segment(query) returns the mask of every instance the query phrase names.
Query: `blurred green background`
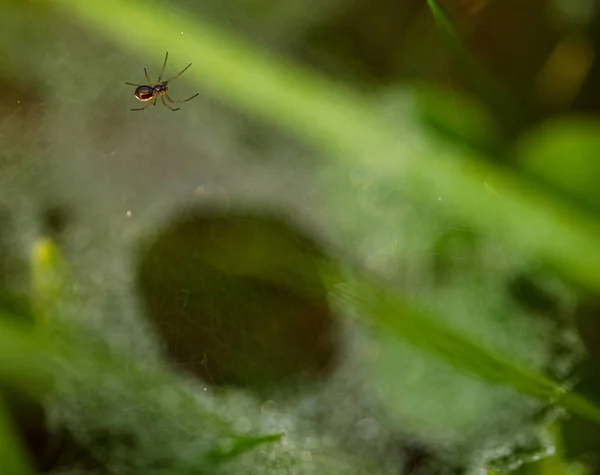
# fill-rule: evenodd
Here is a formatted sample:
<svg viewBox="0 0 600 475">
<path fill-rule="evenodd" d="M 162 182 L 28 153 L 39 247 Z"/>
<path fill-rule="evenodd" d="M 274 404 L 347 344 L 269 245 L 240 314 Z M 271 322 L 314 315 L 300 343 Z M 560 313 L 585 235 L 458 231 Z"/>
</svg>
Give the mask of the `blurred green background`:
<svg viewBox="0 0 600 475">
<path fill-rule="evenodd" d="M 0 0 L 0 385 L 0 473 L 105 474 L 496 474 L 583 475 L 600 471 L 600 324 L 600 121 L 599 12 L 596 0 L 329 0 L 131 1 Z M 168 90 L 175 100 L 201 94 L 174 113 L 159 105 L 138 113 L 131 83 L 145 83 L 143 68 L 155 80 L 168 50 L 167 78 L 194 63 Z"/>
</svg>

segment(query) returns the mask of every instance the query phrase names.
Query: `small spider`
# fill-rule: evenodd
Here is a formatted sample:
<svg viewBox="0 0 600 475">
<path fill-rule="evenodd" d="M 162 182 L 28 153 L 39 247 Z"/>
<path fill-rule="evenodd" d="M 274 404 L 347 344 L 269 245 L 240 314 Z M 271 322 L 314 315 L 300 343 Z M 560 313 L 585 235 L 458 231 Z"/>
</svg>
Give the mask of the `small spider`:
<svg viewBox="0 0 600 475">
<path fill-rule="evenodd" d="M 140 108 L 131 109 L 131 111 L 135 111 L 144 110 L 151 105 L 156 105 L 157 98 L 160 96 L 163 105 L 174 112 L 181 108 L 173 108 L 165 102 L 165 98 L 172 103 L 181 103 L 189 101 L 199 95 L 198 93 L 185 100 L 175 100 L 171 99 L 167 92 L 168 90 L 168 84 L 176 79 L 184 73 L 191 65 L 191 63 L 173 78 L 167 81 L 160 81 L 165 71 L 168 55 L 167 51 L 163 67 L 156 83 L 151 81 L 145 67 L 144 70 L 148 84 L 146 85 L 135 84 L 127 82 L 124 84 L 136 86 L 135 98 L 143 102 L 148 102 L 148 104 Z"/>
</svg>

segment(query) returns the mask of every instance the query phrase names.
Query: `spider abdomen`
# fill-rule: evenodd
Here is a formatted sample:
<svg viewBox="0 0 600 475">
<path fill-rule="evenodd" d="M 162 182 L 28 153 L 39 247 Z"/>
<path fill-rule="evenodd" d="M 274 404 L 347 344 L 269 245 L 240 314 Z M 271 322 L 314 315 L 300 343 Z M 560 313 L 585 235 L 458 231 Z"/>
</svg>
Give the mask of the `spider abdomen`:
<svg viewBox="0 0 600 475">
<path fill-rule="evenodd" d="M 134 93 L 136 98 L 141 101 L 147 101 L 152 99 L 155 95 L 154 88 L 144 85 L 136 88 L 135 93 Z"/>
</svg>

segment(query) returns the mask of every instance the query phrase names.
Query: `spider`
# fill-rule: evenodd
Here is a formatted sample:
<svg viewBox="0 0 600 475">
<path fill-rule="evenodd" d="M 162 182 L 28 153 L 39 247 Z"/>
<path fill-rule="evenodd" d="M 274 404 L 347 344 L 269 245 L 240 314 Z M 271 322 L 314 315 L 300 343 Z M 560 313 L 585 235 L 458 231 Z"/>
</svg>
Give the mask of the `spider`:
<svg viewBox="0 0 600 475">
<path fill-rule="evenodd" d="M 146 79 L 148 83 L 147 85 L 143 85 L 125 82 L 128 85 L 136 86 L 135 98 L 143 102 L 149 102 L 144 107 L 131 109 L 131 111 L 137 111 L 144 110 L 151 105 L 156 105 L 157 98 L 160 96 L 163 105 L 174 112 L 181 108 L 173 108 L 165 102 L 165 98 L 172 103 L 182 103 L 187 102 L 199 95 L 198 93 L 185 100 L 175 100 L 171 99 L 167 92 L 168 90 L 168 84 L 176 79 L 180 76 L 190 67 L 192 63 L 185 67 L 181 72 L 171 79 L 166 81 L 161 81 L 163 75 L 166 67 L 168 57 L 168 53 L 167 51 L 161 72 L 158 78 L 157 82 L 152 82 L 149 77 L 146 68 L 144 68 Z"/>
</svg>

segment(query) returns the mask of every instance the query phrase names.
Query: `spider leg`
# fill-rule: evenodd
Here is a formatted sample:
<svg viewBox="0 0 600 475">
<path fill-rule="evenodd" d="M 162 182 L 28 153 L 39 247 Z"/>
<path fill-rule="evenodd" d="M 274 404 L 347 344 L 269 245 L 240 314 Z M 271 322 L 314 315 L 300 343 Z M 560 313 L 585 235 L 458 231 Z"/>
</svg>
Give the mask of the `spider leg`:
<svg viewBox="0 0 600 475">
<path fill-rule="evenodd" d="M 148 102 L 144 107 L 140 108 L 131 109 L 131 111 L 139 111 L 147 109 L 150 105 L 154 104 L 154 106 L 156 102 L 156 98 L 152 99 L 154 100 Z"/>
<path fill-rule="evenodd" d="M 161 71 L 158 78 L 157 82 L 160 83 L 161 81 L 161 79 L 165 71 L 166 66 L 168 57 L 168 51 L 166 54 L 164 63 Z"/>
<path fill-rule="evenodd" d="M 167 94 L 169 93 L 165 93 L 167 100 L 168 100 L 173 103 L 183 103 L 191 100 L 199 95 L 199 93 L 197 93 L 189 98 L 184 100 L 174 100 Z"/>
<path fill-rule="evenodd" d="M 148 83 L 150 86 L 152 83 L 152 81 L 151 81 L 147 72 L 146 68 L 144 68 L 145 75 Z"/>
<path fill-rule="evenodd" d="M 169 81 L 164 81 L 164 84 L 168 84 L 168 83 L 173 81 L 183 74 L 192 64 L 191 62 L 188 66 L 187 66 L 179 73 L 174 77 L 168 80 Z"/>
<path fill-rule="evenodd" d="M 181 108 L 173 108 L 166 103 L 164 98 L 165 97 L 161 95 L 161 100 L 163 105 L 169 109 L 173 111 L 176 111 L 180 109 Z"/>
<path fill-rule="evenodd" d="M 142 86 L 141 84 L 137 84 L 126 82 L 125 83 L 126 85 L 130 85 L 140 87 L 138 86 Z"/>
</svg>

